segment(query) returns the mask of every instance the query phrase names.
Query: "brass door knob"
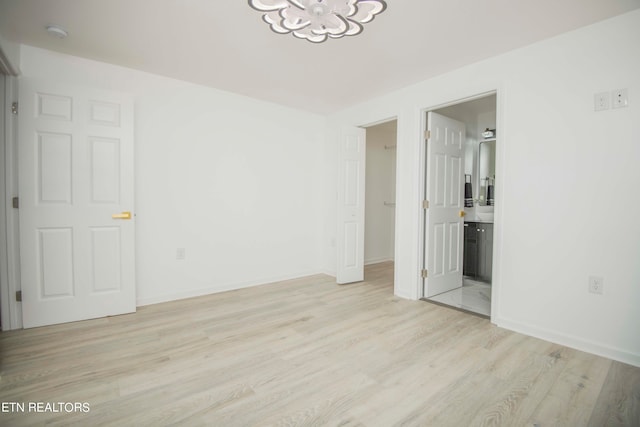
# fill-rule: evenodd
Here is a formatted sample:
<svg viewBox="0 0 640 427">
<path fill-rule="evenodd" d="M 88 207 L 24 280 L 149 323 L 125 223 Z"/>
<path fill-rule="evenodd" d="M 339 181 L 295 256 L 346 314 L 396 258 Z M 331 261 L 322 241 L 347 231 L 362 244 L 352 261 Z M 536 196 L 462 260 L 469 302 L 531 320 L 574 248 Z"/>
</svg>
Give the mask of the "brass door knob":
<svg viewBox="0 0 640 427">
<path fill-rule="evenodd" d="M 131 212 L 127 211 L 117 214 L 112 214 L 112 219 L 119 219 L 130 220 L 132 216 Z"/>
</svg>

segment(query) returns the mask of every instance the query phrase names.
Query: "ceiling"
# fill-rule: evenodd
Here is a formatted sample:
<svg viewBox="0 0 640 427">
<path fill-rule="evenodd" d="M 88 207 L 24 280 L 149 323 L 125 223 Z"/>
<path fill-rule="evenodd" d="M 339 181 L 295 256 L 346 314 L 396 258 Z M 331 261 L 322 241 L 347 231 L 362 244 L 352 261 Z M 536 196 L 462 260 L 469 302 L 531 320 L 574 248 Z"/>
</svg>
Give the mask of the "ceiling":
<svg viewBox="0 0 640 427">
<path fill-rule="evenodd" d="M 639 8 L 640 0 L 387 0 L 388 9 L 365 26 L 362 34 L 317 44 L 271 32 L 258 13 L 241 0 L 0 0 L 0 35 L 12 41 L 115 64 L 188 81 L 316 113 L 327 114 L 379 95 L 552 36 Z M 58 24 L 68 31 L 69 38 L 61 40 L 46 34 L 45 25 Z"/>
</svg>

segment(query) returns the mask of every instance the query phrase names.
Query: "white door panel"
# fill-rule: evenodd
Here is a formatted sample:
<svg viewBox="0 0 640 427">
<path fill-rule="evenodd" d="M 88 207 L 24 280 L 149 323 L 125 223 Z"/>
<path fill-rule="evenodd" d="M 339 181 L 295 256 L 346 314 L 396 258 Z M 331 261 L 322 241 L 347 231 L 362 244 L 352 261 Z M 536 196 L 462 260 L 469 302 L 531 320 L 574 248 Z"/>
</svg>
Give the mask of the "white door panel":
<svg viewBox="0 0 640 427">
<path fill-rule="evenodd" d="M 424 282 L 424 296 L 429 297 L 462 286 L 463 224 L 463 217 L 459 215 L 463 208 L 463 197 L 464 183 L 463 179 L 465 124 L 434 113 L 430 112 L 428 116 L 428 127 L 431 135 L 427 145 L 426 197 L 429 202 L 429 207 L 426 214 L 425 239 L 426 240 L 424 265 L 427 270 L 427 277 Z"/>
<path fill-rule="evenodd" d="M 134 219 L 113 219 L 111 215 L 133 210 L 133 101 L 125 95 L 20 79 L 19 177 L 21 262 L 23 322 L 25 328 L 133 312 L 135 304 Z"/>
<path fill-rule="evenodd" d="M 365 180 L 365 146 L 366 130 L 358 128 L 344 128 L 339 141 L 340 145 L 337 222 L 338 226 L 337 235 L 337 283 L 341 284 L 362 281 L 364 277 L 364 202 Z"/>
</svg>

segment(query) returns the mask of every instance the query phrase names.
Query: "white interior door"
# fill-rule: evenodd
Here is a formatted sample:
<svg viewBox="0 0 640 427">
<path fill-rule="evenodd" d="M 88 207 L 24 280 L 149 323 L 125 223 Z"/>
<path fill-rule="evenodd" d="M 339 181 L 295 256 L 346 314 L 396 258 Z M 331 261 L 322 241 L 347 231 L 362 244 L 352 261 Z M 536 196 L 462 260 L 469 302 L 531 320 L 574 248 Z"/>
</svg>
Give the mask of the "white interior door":
<svg viewBox="0 0 640 427">
<path fill-rule="evenodd" d="M 364 222 L 365 174 L 366 154 L 365 150 L 366 130 L 356 127 L 343 129 L 340 139 L 339 174 L 338 178 L 337 237 L 337 283 L 342 284 L 360 281 L 364 280 Z"/>
<path fill-rule="evenodd" d="M 124 95 L 56 85 L 22 78 L 20 82 L 19 157 L 20 232 L 23 324 L 25 328 L 121 314 L 135 311 L 134 221 L 132 214 L 134 198 L 133 173 L 133 101 Z"/>
<path fill-rule="evenodd" d="M 424 264 L 427 271 L 427 276 L 424 281 L 424 296 L 429 297 L 462 286 L 463 258 L 463 240 L 464 154 L 465 124 L 435 113 L 428 112 L 428 129 L 430 133 L 427 145 L 426 198 L 429 204 L 426 214 L 425 241 L 425 257 Z"/>
</svg>

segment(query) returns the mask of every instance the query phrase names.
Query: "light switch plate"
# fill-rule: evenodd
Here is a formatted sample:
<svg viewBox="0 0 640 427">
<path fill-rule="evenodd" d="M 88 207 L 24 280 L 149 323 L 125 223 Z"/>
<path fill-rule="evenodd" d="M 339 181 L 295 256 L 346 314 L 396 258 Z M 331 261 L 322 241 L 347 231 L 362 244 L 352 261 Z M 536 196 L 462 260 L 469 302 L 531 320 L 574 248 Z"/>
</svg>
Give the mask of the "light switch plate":
<svg viewBox="0 0 640 427">
<path fill-rule="evenodd" d="M 594 111 L 601 111 L 609 109 L 609 105 L 610 95 L 608 92 L 603 92 L 601 93 L 596 93 L 594 96 Z"/>
</svg>

